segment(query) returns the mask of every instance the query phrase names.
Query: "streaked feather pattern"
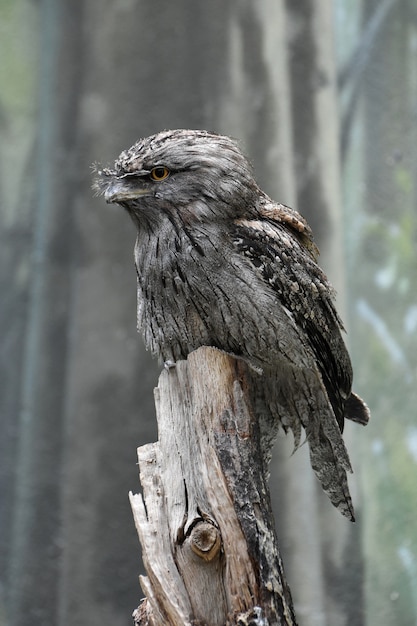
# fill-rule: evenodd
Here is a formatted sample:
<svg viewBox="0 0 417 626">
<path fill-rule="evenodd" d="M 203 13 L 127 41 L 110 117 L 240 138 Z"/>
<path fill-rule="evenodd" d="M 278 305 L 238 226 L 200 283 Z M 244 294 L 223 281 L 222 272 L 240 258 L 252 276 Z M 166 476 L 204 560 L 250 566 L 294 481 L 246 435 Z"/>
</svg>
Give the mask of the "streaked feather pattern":
<svg viewBox="0 0 417 626">
<path fill-rule="evenodd" d="M 273 201 L 256 185 L 250 165 L 235 142 L 226 137 L 202 131 L 177 130 L 162 132 L 139 141 L 118 158 L 113 169 L 98 170 L 95 188 L 110 202 L 118 203 L 128 211 L 138 229 L 135 256 L 138 279 L 138 323 L 148 349 L 165 361 L 174 362 L 203 345 L 213 346 L 246 360 L 252 368 L 254 396 L 262 433 L 268 444 L 280 426 L 293 432 L 296 448 L 305 430 L 310 451 L 311 465 L 332 503 L 351 520 L 355 519 L 346 474 L 352 470 L 342 436 L 344 418 L 366 424 L 370 413 L 363 401 L 352 392 L 352 367 L 342 336 L 343 326 L 334 306 L 334 291 L 317 263 L 318 253 L 310 227 L 299 212 Z"/>
</svg>

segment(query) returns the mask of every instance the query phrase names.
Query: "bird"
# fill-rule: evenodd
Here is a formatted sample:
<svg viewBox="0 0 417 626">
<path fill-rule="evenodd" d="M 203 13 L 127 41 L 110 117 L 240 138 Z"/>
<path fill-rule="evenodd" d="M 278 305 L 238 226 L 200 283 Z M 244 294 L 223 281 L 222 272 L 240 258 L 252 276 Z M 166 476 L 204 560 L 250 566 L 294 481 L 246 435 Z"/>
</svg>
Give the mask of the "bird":
<svg viewBox="0 0 417 626">
<path fill-rule="evenodd" d="M 95 166 L 94 190 L 109 203 L 116 203 L 126 210 L 138 230 L 134 254 L 137 277 L 137 322 L 147 348 L 165 364 L 172 365 L 202 346 L 212 346 L 248 363 L 254 385 L 259 390 L 258 412 L 267 414 L 262 426 L 267 433 L 271 421 L 294 434 L 294 448 L 299 448 L 303 431 L 309 448 L 311 465 L 325 492 L 335 507 L 352 522 L 355 518 L 347 477 L 352 468 L 343 438 L 344 418 L 366 425 L 369 419 L 369 409 L 363 400 L 352 391 L 352 365 L 343 337 L 345 329 L 335 307 L 335 292 L 318 262 L 319 251 L 308 223 L 298 211 L 272 200 L 256 183 L 252 167 L 237 141 L 227 136 L 203 130 L 176 129 L 163 131 L 140 140 L 119 155 L 113 167 Z"/>
</svg>

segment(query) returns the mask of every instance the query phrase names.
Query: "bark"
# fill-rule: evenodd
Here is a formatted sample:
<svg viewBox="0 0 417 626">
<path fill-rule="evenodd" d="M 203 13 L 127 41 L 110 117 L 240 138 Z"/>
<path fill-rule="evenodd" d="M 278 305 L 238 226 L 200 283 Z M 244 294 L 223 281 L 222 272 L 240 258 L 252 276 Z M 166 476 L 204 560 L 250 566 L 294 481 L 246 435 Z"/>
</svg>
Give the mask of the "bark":
<svg viewBox="0 0 417 626">
<path fill-rule="evenodd" d="M 142 548 L 147 577 L 141 577 L 141 586 L 148 600 L 134 613 L 137 625 L 164 625 L 203 624 L 210 626 L 225 624 L 296 624 L 289 588 L 284 575 L 274 529 L 263 451 L 260 446 L 259 429 L 250 404 L 250 391 L 247 387 L 247 365 L 213 348 L 204 347 L 192 353 L 187 359 L 161 374 L 155 396 L 160 441 L 138 448 L 139 464 L 143 495 L 131 495 L 131 503 Z"/>
</svg>

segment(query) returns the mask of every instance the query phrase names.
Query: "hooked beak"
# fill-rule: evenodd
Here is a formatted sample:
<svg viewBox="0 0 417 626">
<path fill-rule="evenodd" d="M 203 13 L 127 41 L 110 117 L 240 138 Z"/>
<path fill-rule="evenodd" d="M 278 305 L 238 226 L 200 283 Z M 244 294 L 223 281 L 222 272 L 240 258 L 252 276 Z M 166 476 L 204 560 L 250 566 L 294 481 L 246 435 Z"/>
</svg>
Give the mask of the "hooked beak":
<svg viewBox="0 0 417 626">
<path fill-rule="evenodd" d="M 140 196 L 147 194 L 147 190 L 124 179 L 110 181 L 104 191 L 104 197 L 107 203 L 120 203 L 136 199 Z"/>
</svg>

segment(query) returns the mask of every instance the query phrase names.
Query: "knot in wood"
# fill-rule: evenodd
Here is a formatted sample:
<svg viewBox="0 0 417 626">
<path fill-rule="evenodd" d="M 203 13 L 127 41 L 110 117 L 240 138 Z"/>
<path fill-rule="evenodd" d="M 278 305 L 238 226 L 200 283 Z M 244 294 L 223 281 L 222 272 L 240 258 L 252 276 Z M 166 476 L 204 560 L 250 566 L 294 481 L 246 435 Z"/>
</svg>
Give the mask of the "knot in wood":
<svg viewBox="0 0 417 626">
<path fill-rule="evenodd" d="M 206 521 L 201 521 L 194 526 L 189 536 L 189 540 L 192 551 L 198 556 L 208 562 L 212 561 L 219 553 L 221 546 L 221 538 L 220 531 L 212 524 Z"/>
</svg>

